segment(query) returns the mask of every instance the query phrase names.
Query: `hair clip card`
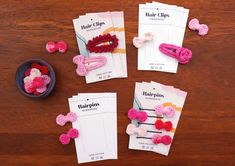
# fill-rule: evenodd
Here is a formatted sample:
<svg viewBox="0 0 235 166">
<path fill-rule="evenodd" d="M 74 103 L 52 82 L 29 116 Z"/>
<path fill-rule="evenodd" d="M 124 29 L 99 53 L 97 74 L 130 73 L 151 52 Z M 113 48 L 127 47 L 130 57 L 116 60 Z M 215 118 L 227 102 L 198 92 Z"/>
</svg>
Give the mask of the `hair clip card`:
<svg viewBox="0 0 235 166">
<path fill-rule="evenodd" d="M 116 100 L 116 93 L 106 93 L 102 94 L 102 93 L 93 94 L 80 94 L 69 99 L 69 103 L 70 111 L 77 113 L 78 117 L 77 121 L 73 123 L 73 127 L 79 130 L 80 132 L 79 138 L 75 139 L 75 144 L 77 153 L 78 161 L 79 163 L 90 162 L 109 159 L 117 159 L 117 139 Z"/>
<path fill-rule="evenodd" d="M 154 144 L 152 141 L 153 136 L 156 134 L 165 135 L 169 135 L 173 139 L 181 113 L 187 93 L 174 88 L 171 86 L 167 86 L 154 82 L 148 83 L 145 82 L 141 83 L 136 83 L 135 92 L 135 96 L 133 106 L 135 108 L 138 110 L 140 109 L 146 112 L 148 116 L 147 120 L 143 122 L 139 122 L 133 119 L 132 122 L 135 126 L 144 127 L 147 131 L 147 135 L 144 137 L 140 137 L 136 135 L 130 135 L 129 144 L 129 149 L 134 149 L 138 150 L 151 151 L 164 155 L 168 155 L 171 145 L 158 144 Z M 174 107 L 175 113 L 172 118 L 168 118 L 164 116 L 156 118 L 156 114 L 154 110 L 155 107 L 160 104 L 164 106 L 170 106 Z M 155 125 L 156 119 L 160 119 L 159 118 L 163 121 L 171 121 L 173 127 L 170 132 L 163 130 L 156 130 Z"/>
</svg>

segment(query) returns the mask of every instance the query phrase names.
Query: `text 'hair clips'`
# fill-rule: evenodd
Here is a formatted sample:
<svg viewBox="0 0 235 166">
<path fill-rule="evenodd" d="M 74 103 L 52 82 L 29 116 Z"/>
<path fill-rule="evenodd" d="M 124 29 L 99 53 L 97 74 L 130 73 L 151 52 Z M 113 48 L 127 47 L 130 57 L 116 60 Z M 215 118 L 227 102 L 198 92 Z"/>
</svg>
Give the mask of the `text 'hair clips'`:
<svg viewBox="0 0 235 166">
<path fill-rule="evenodd" d="M 155 128 L 159 130 L 162 130 L 163 129 L 167 131 L 171 131 L 172 127 L 172 122 L 170 121 L 163 122 L 162 120 L 158 119 L 157 119 L 155 123 Z"/>
<path fill-rule="evenodd" d="M 167 145 L 171 144 L 172 140 L 172 139 L 169 135 L 165 135 L 161 136 L 160 134 L 155 134 L 152 139 L 152 142 L 155 144 L 164 143 L 162 144 Z"/>
<path fill-rule="evenodd" d="M 187 64 L 190 60 L 192 57 L 192 51 L 186 48 L 185 48 L 171 44 L 162 43 L 161 45 L 160 43 L 159 50 L 166 55 L 174 58 L 178 60 L 179 62 L 179 63 L 183 64 Z"/>
<path fill-rule="evenodd" d="M 200 24 L 198 19 L 195 18 L 191 20 L 188 24 L 189 29 L 193 30 L 197 30 L 199 35 L 202 36 L 206 35 L 207 33 L 208 35 L 208 30 L 209 30 L 208 26 L 205 24 Z"/>
<path fill-rule="evenodd" d="M 82 55 L 78 55 L 74 57 L 73 60 L 74 63 L 77 64 L 76 73 L 80 76 L 85 76 L 87 75 L 89 71 L 94 70 L 101 67 L 105 65 L 107 61 L 106 57 L 102 56 L 88 57 L 86 57 Z"/>
<path fill-rule="evenodd" d="M 49 41 L 46 45 L 46 49 L 49 53 L 53 53 L 57 51 L 61 52 L 59 53 L 64 53 L 66 52 L 68 47 L 67 48 L 67 43 L 64 41 L 60 41 L 56 43 L 57 42 Z"/>
<path fill-rule="evenodd" d="M 69 131 L 65 134 L 61 134 L 59 138 L 60 142 L 65 145 L 65 144 L 69 144 L 72 137 L 72 139 L 74 139 L 78 137 L 79 135 L 79 131 L 76 129 L 73 128 L 69 129 Z"/>
<path fill-rule="evenodd" d="M 61 114 L 56 117 L 56 123 L 61 126 L 63 126 L 68 122 L 75 122 L 77 120 L 77 116 L 76 113 L 72 112 L 68 112 L 70 113 L 66 113 L 68 114 L 66 115 L 65 116 Z"/>
<path fill-rule="evenodd" d="M 114 50 L 118 45 L 118 37 L 117 39 L 116 35 L 112 35 L 108 33 L 109 34 L 100 35 L 95 37 L 91 40 L 88 41 L 87 46 L 86 44 L 87 50 L 89 50 L 91 52 L 100 53 L 109 52 L 113 52 Z"/>
<path fill-rule="evenodd" d="M 168 118 L 172 118 L 174 116 L 175 112 L 175 108 L 171 106 L 165 106 L 165 107 L 162 105 L 157 105 L 159 106 L 155 107 L 155 111 L 157 116 L 163 116 L 163 115 L 167 117 Z"/>
<path fill-rule="evenodd" d="M 132 108 L 128 111 L 128 118 L 132 120 L 136 119 L 137 120 L 141 122 L 144 122 L 147 118 L 148 116 L 146 112 L 142 111 L 137 111 L 136 109 Z"/>
<path fill-rule="evenodd" d="M 139 136 L 143 137 L 147 135 L 147 132 L 145 128 L 143 127 L 137 127 L 133 124 L 128 124 L 126 131 L 126 132 L 128 135 L 132 135 L 137 134 Z"/>
<path fill-rule="evenodd" d="M 146 33 L 145 33 L 143 37 L 134 37 L 133 40 L 133 44 L 136 48 L 140 48 L 147 42 L 148 42 L 152 41 L 154 36 L 153 37 L 153 33 L 149 32 L 148 32 Z"/>
</svg>

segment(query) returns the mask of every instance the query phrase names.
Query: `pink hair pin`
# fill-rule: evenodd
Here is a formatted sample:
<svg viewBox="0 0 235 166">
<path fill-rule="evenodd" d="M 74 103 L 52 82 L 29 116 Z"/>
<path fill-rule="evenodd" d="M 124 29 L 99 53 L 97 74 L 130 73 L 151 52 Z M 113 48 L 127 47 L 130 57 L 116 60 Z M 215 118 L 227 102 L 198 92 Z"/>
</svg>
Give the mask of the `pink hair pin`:
<svg viewBox="0 0 235 166">
<path fill-rule="evenodd" d="M 172 141 L 172 139 L 169 135 L 165 135 L 161 136 L 160 134 L 155 134 L 152 139 L 152 141 L 154 144 L 158 144 L 161 143 L 165 145 L 170 145 Z"/>
<path fill-rule="evenodd" d="M 160 43 L 159 50 L 166 55 L 174 58 L 178 60 L 179 62 L 179 63 L 183 64 L 187 64 L 190 60 L 192 57 L 192 51 L 186 48 L 185 48 L 171 44 L 162 43 L 161 45 Z"/>
<path fill-rule="evenodd" d="M 145 128 L 143 127 L 137 127 L 133 124 L 128 124 L 126 131 L 126 132 L 128 135 L 132 135 L 137 134 L 137 136 L 143 137 L 147 135 L 147 132 Z"/>
<path fill-rule="evenodd" d="M 46 50 L 50 53 L 55 53 L 53 52 L 59 51 L 60 53 L 64 53 L 66 52 L 68 47 L 66 42 L 65 41 L 61 41 L 57 42 L 49 41 L 46 45 Z"/>
<path fill-rule="evenodd" d="M 105 65 L 107 61 L 106 57 L 102 56 L 90 57 L 86 57 L 82 55 L 78 55 L 74 57 L 73 60 L 74 63 L 78 65 L 77 66 L 76 73 L 80 76 L 85 76 L 89 73 L 88 72 L 96 69 L 101 67 Z"/>
<path fill-rule="evenodd" d="M 197 30 L 199 35 L 202 36 L 206 35 L 207 34 L 208 34 L 209 29 L 207 25 L 205 24 L 200 24 L 198 19 L 194 18 L 195 19 L 190 20 L 188 24 L 189 29 L 193 30 Z"/>
<path fill-rule="evenodd" d="M 141 122 L 144 122 L 147 118 L 148 116 L 146 112 L 142 111 L 137 111 L 136 109 L 132 108 L 128 111 L 128 118 L 131 120 L 135 120 L 135 119 Z"/>
<path fill-rule="evenodd" d="M 74 139 L 78 137 L 79 135 L 79 131 L 76 129 L 73 128 L 69 129 L 69 131 L 65 134 L 61 134 L 59 138 L 59 141 L 63 144 L 65 145 L 70 143 L 71 138 Z"/>
<path fill-rule="evenodd" d="M 134 37 L 133 40 L 133 44 L 136 48 L 140 48 L 141 47 L 146 43 L 152 41 L 154 36 L 153 37 L 153 33 L 149 32 L 148 32 L 146 33 L 145 33 L 143 37 Z"/>
<path fill-rule="evenodd" d="M 64 116 L 65 115 L 59 114 L 56 118 L 56 123 L 61 126 L 63 126 L 68 122 L 74 122 L 77 120 L 77 116 L 76 113 L 72 112 L 68 112 L 70 113 L 66 113 L 68 114 Z"/>
</svg>

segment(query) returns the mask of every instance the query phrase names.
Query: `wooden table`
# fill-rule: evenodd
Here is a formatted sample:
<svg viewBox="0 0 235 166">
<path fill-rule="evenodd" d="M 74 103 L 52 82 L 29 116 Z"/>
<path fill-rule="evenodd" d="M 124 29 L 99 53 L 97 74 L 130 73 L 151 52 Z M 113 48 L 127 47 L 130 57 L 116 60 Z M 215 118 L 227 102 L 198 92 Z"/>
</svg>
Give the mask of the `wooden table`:
<svg viewBox="0 0 235 166">
<path fill-rule="evenodd" d="M 159 72 L 151 72 L 137 71 L 137 51 L 132 45 L 132 38 L 137 34 L 138 14 L 138 4 L 145 1 L 127 0 L 100 0 L 96 2 L 92 0 L 34 1 L 27 0 L 15 1 L 8 1 L 0 2 L 0 109 L 0 166 L 73 166 L 77 165 L 74 142 L 67 146 L 62 146 L 58 140 L 59 134 L 70 128 L 71 124 L 61 127 L 55 124 L 55 117 L 60 113 L 69 112 L 67 98 L 79 92 L 117 92 L 118 96 L 118 160 L 110 160 L 90 163 L 86 165 L 113 165 L 205 165 L 235 165 L 235 94 L 235 72 L 234 68 L 235 58 L 234 52 L 235 32 L 235 16 L 234 9 L 235 5 L 233 0 L 221 1 L 217 0 L 197 1 L 174 1 L 166 0 L 161 2 L 179 5 L 190 9 L 189 19 L 196 17 L 209 25 L 210 30 L 207 36 L 201 37 L 187 28 L 184 40 L 184 46 L 193 50 L 193 58 L 189 65 L 180 65 L 177 74 L 170 74 Z M 128 64 L 128 79 L 116 79 L 87 85 L 84 79 L 75 75 L 75 66 L 72 62 L 73 56 L 77 54 L 78 48 L 72 23 L 72 19 L 88 12 L 114 11 L 122 9 L 125 13 L 125 18 Z M 170 152 L 168 157 L 149 152 L 128 150 L 128 137 L 125 133 L 126 126 L 129 122 L 126 111 L 132 106 L 134 89 L 134 82 L 139 81 L 151 81 L 151 80 L 180 88 L 188 92 L 187 98 Z M 15 86 L 15 73 L 19 64 L 26 60 L 34 57 L 41 58 L 49 62 L 55 68 L 57 79 L 56 88 L 52 94 L 44 100 L 32 100 L 21 95 Z M 66 54 L 48 54 L 45 49 L 45 43 L 50 40 L 66 40 L 70 48 Z"/>
</svg>

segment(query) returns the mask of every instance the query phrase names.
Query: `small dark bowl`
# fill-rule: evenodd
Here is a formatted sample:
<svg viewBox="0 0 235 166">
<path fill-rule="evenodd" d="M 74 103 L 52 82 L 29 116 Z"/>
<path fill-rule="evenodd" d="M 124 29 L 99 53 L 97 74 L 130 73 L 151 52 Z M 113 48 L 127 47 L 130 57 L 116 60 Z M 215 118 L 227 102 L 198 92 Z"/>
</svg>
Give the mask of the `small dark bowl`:
<svg viewBox="0 0 235 166">
<path fill-rule="evenodd" d="M 16 72 L 16 83 L 17 87 L 21 93 L 22 94 L 25 96 L 32 98 L 44 98 L 50 94 L 53 90 L 55 86 L 56 78 L 55 73 L 51 65 L 45 61 L 40 59 L 32 59 L 27 61 L 26 61 L 19 66 Z M 30 68 L 32 63 L 38 63 L 38 64 L 46 66 L 48 68 L 50 79 L 51 77 L 51 81 L 48 86 L 47 84 L 47 89 L 44 93 L 37 95 L 27 93 L 24 88 L 24 84 L 23 80 L 25 76 L 24 75 L 25 71 L 29 68 Z"/>
</svg>

